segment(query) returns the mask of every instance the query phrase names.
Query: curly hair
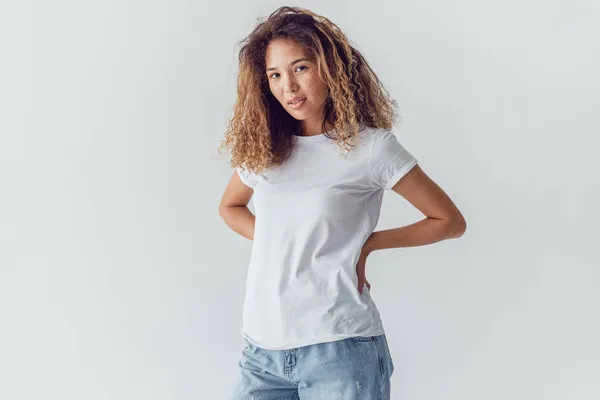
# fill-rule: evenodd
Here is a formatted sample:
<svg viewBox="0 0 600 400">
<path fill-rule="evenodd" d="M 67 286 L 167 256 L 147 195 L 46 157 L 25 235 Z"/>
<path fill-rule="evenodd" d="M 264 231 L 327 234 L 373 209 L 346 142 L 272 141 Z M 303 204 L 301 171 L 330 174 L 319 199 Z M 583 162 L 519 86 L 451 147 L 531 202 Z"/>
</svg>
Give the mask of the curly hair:
<svg viewBox="0 0 600 400">
<path fill-rule="evenodd" d="M 228 122 L 224 140 L 220 144 L 218 151 L 227 146 L 231 153 L 230 166 L 245 168 L 255 172 L 260 172 L 273 165 L 280 165 L 290 156 L 296 140 L 295 136 L 301 133 L 301 122 L 292 117 L 271 93 L 265 72 L 265 56 L 267 47 L 271 41 L 278 38 L 291 39 L 303 46 L 309 57 L 317 63 L 319 76 L 327 84 L 328 92 L 323 123 L 323 132 L 327 122 L 334 126 L 335 138 L 325 134 L 328 138 L 335 139 L 343 154 L 356 145 L 355 139 L 363 126 L 390 129 L 398 118 L 396 110 L 397 106 L 361 53 L 349 43 L 348 39 L 339 27 L 326 18 L 303 8 L 285 6 L 277 9 L 264 21 L 259 23 L 250 34 L 239 43 L 241 47 L 238 58 L 237 97 L 232 116 Z"/>
</svg>

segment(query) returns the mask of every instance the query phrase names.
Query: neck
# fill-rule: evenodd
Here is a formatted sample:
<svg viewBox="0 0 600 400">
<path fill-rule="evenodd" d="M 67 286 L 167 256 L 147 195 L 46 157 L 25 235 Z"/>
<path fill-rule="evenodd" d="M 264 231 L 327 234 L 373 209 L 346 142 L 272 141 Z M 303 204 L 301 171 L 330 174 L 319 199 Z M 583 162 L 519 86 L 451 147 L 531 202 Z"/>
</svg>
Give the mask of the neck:
<svg viewBox="0 0 600 400">
<path fill-rule="evenodd" d="M 331 130 L 335 127 L 328 120 L 325 124 L 325 132 L 323 129 L 323 125 L 322 120 L 318 120 L 310 121 L 306 120 L 302 122 L 302 136 L 311 136 L 315 135 L 322 134 Z"/>
</svg>

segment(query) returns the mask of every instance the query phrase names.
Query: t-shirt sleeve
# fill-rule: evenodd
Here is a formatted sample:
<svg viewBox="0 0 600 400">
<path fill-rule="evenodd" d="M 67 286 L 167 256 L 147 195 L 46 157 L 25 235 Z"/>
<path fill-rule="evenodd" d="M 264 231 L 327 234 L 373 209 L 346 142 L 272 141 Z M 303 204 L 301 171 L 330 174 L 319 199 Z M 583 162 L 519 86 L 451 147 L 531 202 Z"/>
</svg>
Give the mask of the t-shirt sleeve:
<svg viewBox="0 0 600 400">
<path fill-rule="evenodd" d="M 419 162 L 404 146 L 400 144 L 395 134 L 388 130 L 383 129 L 375 134 L 370 160 L 372 184 L 375 188 L 380 189 L 391 190 L 394 185 Z"/>
<path fill-rule="evenodd" d="M 241 167 L 236 167 L 236 170 L 240 178 L 243 183 L 251 188 L 255 188 L 255 187 L 257 183 L 257 175 L 248 170 Z"/>
</svg>

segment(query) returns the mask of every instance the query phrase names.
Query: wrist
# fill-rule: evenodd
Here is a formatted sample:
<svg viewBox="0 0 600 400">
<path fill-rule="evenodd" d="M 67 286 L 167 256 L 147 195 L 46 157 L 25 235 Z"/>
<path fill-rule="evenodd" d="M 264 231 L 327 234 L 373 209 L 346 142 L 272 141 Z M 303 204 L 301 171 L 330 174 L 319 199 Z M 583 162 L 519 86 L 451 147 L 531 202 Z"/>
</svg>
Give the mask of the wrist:
<svg viewBox="0 0 600 400">
<path fill-rule="evenodd" d="M 364 244 L 361 252 L 363 256 L 367 257 L 370 253 L 374 251 L 376 249 L 373 247 L 372 238 L 373 236 L 371 235 Z"/>
</svg>

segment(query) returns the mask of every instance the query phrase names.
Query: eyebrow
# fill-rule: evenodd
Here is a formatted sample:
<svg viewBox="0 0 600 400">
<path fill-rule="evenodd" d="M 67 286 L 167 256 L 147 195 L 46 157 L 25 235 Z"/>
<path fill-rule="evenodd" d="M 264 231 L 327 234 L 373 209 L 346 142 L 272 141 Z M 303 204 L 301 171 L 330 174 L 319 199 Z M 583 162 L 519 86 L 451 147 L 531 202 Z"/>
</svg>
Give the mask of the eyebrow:
<svg viewBox="0 0 600 400">
<path fill-rule="evenodd" d="M 309 59 L 305 58 L 300 58 L 290 63 L 290 66 L 302 61 L 310 61 Z M 271 67 L 266 70 L 267 72 L 272 70 L 276 70 L 278 68 L 272 67 Z"/>
</svg>

